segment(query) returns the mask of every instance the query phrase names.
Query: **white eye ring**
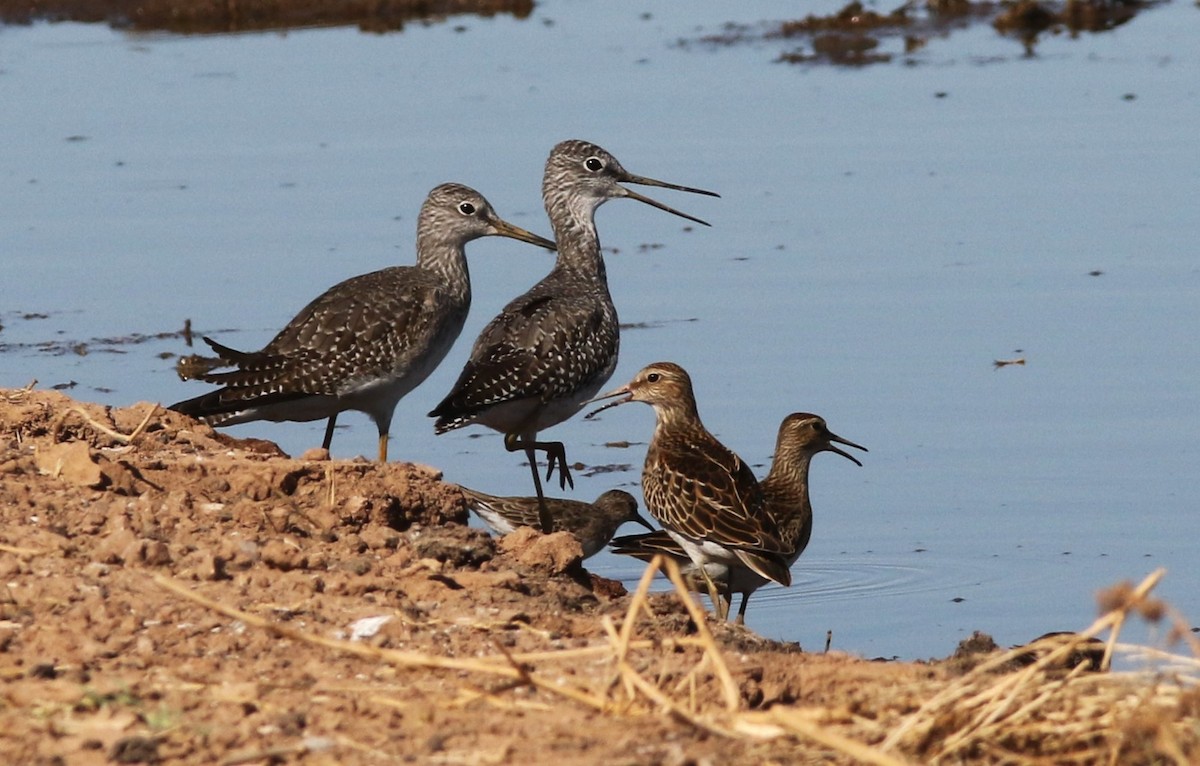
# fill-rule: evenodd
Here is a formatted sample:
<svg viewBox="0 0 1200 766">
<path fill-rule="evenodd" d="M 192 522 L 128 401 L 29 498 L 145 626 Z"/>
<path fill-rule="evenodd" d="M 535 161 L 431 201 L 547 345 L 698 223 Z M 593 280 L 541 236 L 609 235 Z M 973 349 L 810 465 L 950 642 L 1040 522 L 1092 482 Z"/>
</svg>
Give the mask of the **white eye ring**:
<svg viewBox="0 0 1200 766">
<path fill-rule="evenodd" d="M 586 169 L 592 172 L 598 172 L 604 169 L 604 163 L 598 158 L 594 156 L 588 158 L 583 162 Z"/>
<path fill-rule="evenodd" d="M 464 201 L 459 204 L 458 209 L 460 213 L 466 216 L 470 216 L 475 214 L 477 210 L 475 206 L 472 203 Z"/>
</svg>

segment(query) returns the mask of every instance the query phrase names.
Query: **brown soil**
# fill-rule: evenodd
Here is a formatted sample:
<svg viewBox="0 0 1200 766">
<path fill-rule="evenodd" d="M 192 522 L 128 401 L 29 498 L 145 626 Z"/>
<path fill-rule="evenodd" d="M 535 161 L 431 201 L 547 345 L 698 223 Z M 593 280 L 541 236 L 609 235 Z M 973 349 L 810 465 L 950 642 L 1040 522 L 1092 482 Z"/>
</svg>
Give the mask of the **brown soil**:
<svg viewBox="0 0 1200 766">
<path fill-rule="evenodd" d="M 934 744 L 960 728 L 956 686 L 1013 677 L 1015 663 L 969 671 L 995 648 L 982 637 L 943 664 L 878 663 L 766 641 L 743 628 L 699 620 L 677 594 L 631 598 L 620 584 L 587 574 L 573 538 L 523 530 L 498 541 L 466 525 L 464 498 L 431 467 L 330 460 L 321 450 L 294 460 L 266 441 L 236 440 L 148 403 L 118 410 L 77 402 L 59 392 L 0 389 L 0 679 L 0 751 L 11 764 L 192 763 L 687 764 L 744 762 L 905 763 L 933 760 Z M 1076 725 L 1057 748 L 1024 734 L 1030 752 L 1138 753 L 1132 764 L 1168 755 L 1196 756 L 1198 697 L 1186 690 L 1164 696 L 1159 680 L 1123 681 L 1081 671 L 1088 695 L 1116 684 L 1119 700 L 1148 695 L 1168 706 L 1156 717 L 1147 703 L 1104 705 L 1109 737 Z M 996 749 L 967 739 L 955 751 L 952 762 L 992 762 Z M 1038 671 L 1062 686 L 1061 670 L 1047 665 Z"/>
<path fill-rule="evenodd" d="M 180 34 L 205 34 L 353 25 L 370 32 L 389 32 L 401 30 L 406 23 L 442 20 L 451 15 L 468 14 L 487 16 L 506 13 L 522 19 L 532 12 L 533 0 L 0 0 L 0 23 L 27 24 L 38 20 L 92 22 L 104 22 L 116 27 L 144 31 L 163 31 Z"/>
</svg>

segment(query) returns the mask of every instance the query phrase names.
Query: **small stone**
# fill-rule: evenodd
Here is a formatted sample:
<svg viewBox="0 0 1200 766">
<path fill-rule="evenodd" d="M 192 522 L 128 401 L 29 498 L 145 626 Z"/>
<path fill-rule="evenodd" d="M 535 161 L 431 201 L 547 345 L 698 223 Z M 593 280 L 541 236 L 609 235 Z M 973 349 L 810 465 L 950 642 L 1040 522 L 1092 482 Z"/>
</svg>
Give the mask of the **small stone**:
<svg viewBox="0 0 1200 766">
<path fill-rule="evenodd" d="M 159 760 L 157 749 L 159 743 L 151 738 L 139 736 L 130 736 L 117 741 L 113 746 L 109 754 L 109 759 L 117 763 L 153 763 Z"/>
<path fill-rule="evenodd" d="M 270 567 L 284 571 L 305 567 L 307 562 L 304 556 L 294 545 L 279 539 L 271 539 L 262 548 L 262 560 Z"/>
<path fill-rule="evenodd" d="M 142 554 L 144 563 L 150 566 L 165 566 L 170 564 L 172 560 L 168 545 L 160 541 L 146 541 Z"/>
<path fill-rule="evenodd" d="M 37 468 L 41 473 L 51 475 L 80 486 L 100 488 L 106 482 L 106 478 L 95 461 L 91 450 L 85 442 L 69 442 L 71 443 L 56 444 L 39 450 L 36 459 Z"/>
</svg>

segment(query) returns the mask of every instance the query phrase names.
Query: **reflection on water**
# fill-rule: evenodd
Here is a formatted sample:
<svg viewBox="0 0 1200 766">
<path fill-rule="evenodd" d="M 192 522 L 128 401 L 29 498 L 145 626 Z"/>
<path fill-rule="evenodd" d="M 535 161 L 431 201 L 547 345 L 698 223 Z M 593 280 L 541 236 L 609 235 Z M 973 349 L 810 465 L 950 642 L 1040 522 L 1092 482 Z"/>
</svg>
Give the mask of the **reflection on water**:
<svg viewBox="0 0 1200 766">
<path fill-rule="evenodd" d="M 924 3 L 904 3 L 882 12 L 853 1 L 831 13 L 813 14 L 798 19 L 747 24 L 733 22 L 723 25 L 719 31 L 681 40 L 680 45 L 717 48 L 748 43 L 780 50 L 777 60 L 785 63 L 858 67 L 898 60 L 917 64 L 925 59 L 921 54 L 930 43 L 981 26 L 989 26 L 1002 35 L 1019 41 L 1028 57 L 1036 54 L 1039 41 L 1045 36 L 1105 32 L 1131 21 L 1137 14 L 1159 4 L 1155 2 L 1112 3 L 1107 0 L 1087 0 L 1053 3 L 999 3 L 962 0 L 935 1 Z"/>
<path fill-rule="evenodd" d="M 1191 3 L 1163 4 L 1102 35 L 1043 35 L 1031 60 L 990 27 L 977 25 L 938 40 L 938 60 L 855 68 L 773 66 L 768 42 L 723 47 L 677 44 L 777 16 L 776 4 L 581 2 L 539 3 L 528 19 L 467 17 L 384 36 L 342 29 L 196 38 L 132 35 L 75 23 L 0 28 L 0 94 L 8 130 L 0 148 L 0 191 L 7 223 L 0 232 L 0 385 L 72 386 L 73 396 L 105 402 L 174 401 L 200 392 L 174 375 L 185 323 L 234 347 L 259 348 L 312 297 L 348 276 L 411 260 L 418 204 L 436 183 L 459 180 L 481 190 L 514 224 L 545 234 L 539 182 L 549 147 L 569 136 L 594 140 L 649 175 L 678 178 L 723 194 L 688 210 L 715 224 L 711 230 L 665 223 L 655 212 L 618 200 L 597 214 L 613 296 L 625 325 L 617 381 L 655 360 L 676 360 L 691 372 L 705 425 L 763 473 L 783 415 L 812 410 L 871 451 L 862 469 L 816 458 L 812 473 L 815 531 L 791 589 L 764 588 L 752 600 L 747 620 L 764 634 L 819 648 L 830 630 L 836 647 L 875 656 L 942 656 L 976 628 L 1009 645 L 1092 622 L 1095 589 L 1167 566 L 1159 594 L 1196 620 L 1200 609 L 1194 564 L 1200 527 L 1196 434 L 1200 429 L 1195 186 L 1200 170 L 1193 129 L 1200 122 L 1198 13 Z M 479 241 L 469 255 L 476 297 L 463 339 L 440 370 L 399 404 L 391 454 L 442 467 L 448 478 L 500 495 L 527 493 L 528 475 L 492 434 L 473 428 L 435 438 L 426 413 L 448 390 L 483 322 L 548 271 L 551 259 L 513 243 Z M 621 408 L 591 422 L 577 418 L 547 432 L 567 444 L 571 461 L 626 469 L 578 473 L 574 497 L 591 499 L 613 486 L 634 490 L 654 418 L 648 408 Z M 240 425 L 229 432 L 274 439 L 293 455 L 321 442 L 322 423 Z M 374 429 L 364 416 L 346 415 L 334 443 L 338 457 L 374 454 Z M 636 579 L 639 565 L 604 554 L 589 561 L 600 574 Z"/>
</svg>

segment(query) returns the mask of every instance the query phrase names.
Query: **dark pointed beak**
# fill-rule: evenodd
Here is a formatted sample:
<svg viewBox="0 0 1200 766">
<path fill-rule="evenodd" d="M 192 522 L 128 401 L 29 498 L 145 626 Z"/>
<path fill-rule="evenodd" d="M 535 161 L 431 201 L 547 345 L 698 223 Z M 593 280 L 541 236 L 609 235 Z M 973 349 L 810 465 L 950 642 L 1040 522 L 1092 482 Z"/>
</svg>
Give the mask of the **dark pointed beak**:
<svg viewBox="0 0 1200 766">
<path fill-rule="evenodd" d="M 616 401 L 610 402 L 586 414 L 584 419 L 591 419 L 596 415 L 603 411 L 631 401 L 633 396 L 627 384 L 619 388 L 592 398 L 583 403 L 584 406 L 603 400 L 621 396 L 626 397 Z"/>
<path fill-rule="evenodd" d="M 647 529 L 651 531 L 656 531 L 655 527 L 641 515 L 635 512 L 631 520 L 643 526 Z"/>
<path fill-rule="evenodd" d="M 557 249 L 556 243 L 498 218 L 493 218 L 489 222 L 495 230 L 495 235 L 512 238 L 542 247 L 552 251 Z"/>
<path fill-rule="evenodd" d="M 669 189 L 719 198 L 719 194 L 709 191 L 696 188 L 673 184 L 642 176 L 626 173 L 617 180 L 626 183 L 632 183 Z M 680 211 L 636 192 L 623 187 L 627 197 L 702 225 L 711 226 L 708 222 Z"/>
<path fill-rule="evenodd" d="M 827 432 L 826 435 L 827 442 L 826 449 L 847 458 L 861 467 L 863 464 L 855 457 L 834 445 L 835 442 L 867 452 L 869 451 L 867 448 L 836 435 L 831 432 Z"/>
</svg>

